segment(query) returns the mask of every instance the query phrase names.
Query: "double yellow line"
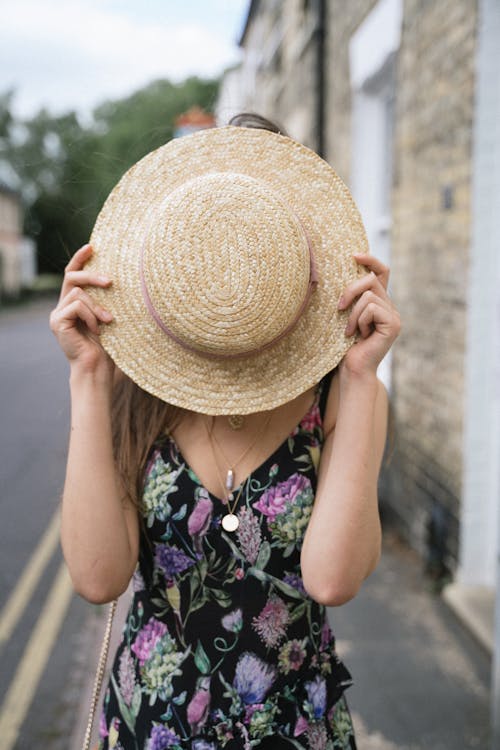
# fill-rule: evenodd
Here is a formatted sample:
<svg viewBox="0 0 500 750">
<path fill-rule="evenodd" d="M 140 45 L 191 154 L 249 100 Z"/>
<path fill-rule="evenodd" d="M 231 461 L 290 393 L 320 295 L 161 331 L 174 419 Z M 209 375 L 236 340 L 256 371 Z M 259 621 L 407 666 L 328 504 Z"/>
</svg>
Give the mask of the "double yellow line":
<svg viewBox="0 0 500 750">
<path fill-rule="evenodd" d="M 62 563 L 47 597 L 46 602 L 30 637 L 0 709 L 0 742 L 2 750 L 11 750 L 15 744 L 18 737 L 20 728 L 28 711 L 64 619 L 73 594 L 73 588 L 64 563 Z M 59 537 L 59 514 L 56 512 L 27 564 L 20 579 L 0 614 L 0 653 L 12 635 L 24 612 L 28 603 L 56 549 Z"/>
</svg>

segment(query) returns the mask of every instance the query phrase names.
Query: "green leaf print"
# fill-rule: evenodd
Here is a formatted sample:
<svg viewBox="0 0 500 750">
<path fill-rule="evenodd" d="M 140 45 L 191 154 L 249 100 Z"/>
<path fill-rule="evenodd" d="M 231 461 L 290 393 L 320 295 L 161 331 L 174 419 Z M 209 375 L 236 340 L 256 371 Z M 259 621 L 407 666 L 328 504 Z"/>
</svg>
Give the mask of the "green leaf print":
<svg viewBox="0 0 500 750">
<path fill-rule="evenodd" d="M 218 589 L 208 589 L 208 591 L 212 597 L 220 606 L 225 608 L 231 606 L 232 602 L 231 593 Z"/>
<path fill-rule="evenodd" d="M 271 547 L 270 543 L 266 540 L 261 544 L 257 558 L 255 562 L 255 567 L 258 569 L 263 570 L 266 566 L 269 561 L 271 554 Z"/>
<path fill-rule="evenodd" d="M 305 613 L 309 602 L 304 601 L 295 607 L 290 611 L 290 622 L 298 621 Z"/>
<path fill-rule="evenodd" d="M 187 696 L 187 692 L 185 689 L 181 694 L 172 698 L 172 702 L 176 705 L 183 705 L 185 702 Z"/>
<path fill-rule="evenodd" d="M 194 656 L 194 660 L 197 667 L 201 674 L 206 675 L 210 674 L 211 666 L 210 661 L 200 641 L 198 641 L 197 647 Z"/>
<path fill-rule="evenodd" d="M 174 514 L 171 517 L 172 519 L 177 521 L 182 519 L 185 517 L 187 510 L 187 504 L 183 504 L 179 510 Z"/>
<path fill-rule="evenodd" d="M 136 684 L 133 695 L 131 706 L 131 712 L 135 718 L 139 713 L 142 700 L 142 693 L 140 685 Z"/>
<path fill-rule="evenodd" d="M 164 721 L 168 722 L 172 717 L 172 709 L 170 703 L 169 703 L 166 710 L 164 714 L 162 714 L 160 718 Z"/>
<path fill-rule="evenodd" d="M 235 544 L 227 533 L 222 532 L 221 536 L 222 536 L 230 548 L 234 556 L 238 559 L 243 559 L 244 557 L 241 550 Z"/>
<path fill-rule="evenodd" d="M 311 462 L 310 455 L 306 454 L 303 454 L 294 458 L 295 461 L 300 462 L 306 463 L 306 464 L 310 465 Z"/>
<path fill-rule="evenodd" d="M 124 701 L 120 691 L 119 687 L 116 682 L 115 678 L 113 674 L 111 674 L 111 679 L 113 686 L 120 710 L 121 715 L 131 733 L 135 736 L 135 717 Z"/>
<path fill-rule="evenodd" d="M 209 598 L 204 592 L 200 596 L 195 599 L 191 604 L 184 620 L 184 627 L 186 623 L 189 615 L 190 614 L 199 609 L 205 605 L 208 602 Z"/>
<path fill-rule="evenodd" d="M 190 478 L 195 484 L 199 485 L 201 483 L 200 482 L 197 476 L 192 470 L 190 467 L 187 471 L 188 474 Z"/>
<path fill-rule="evenodd" d="M 263 582 L 271 583 L 278 589 L 290 597 L 296 599 L 303 599 L 302 594 L 296 589 L 290 585 L 272 575 L 253 566 L 248 569 L 248 574 L 253 576 Z"/>
</svg>

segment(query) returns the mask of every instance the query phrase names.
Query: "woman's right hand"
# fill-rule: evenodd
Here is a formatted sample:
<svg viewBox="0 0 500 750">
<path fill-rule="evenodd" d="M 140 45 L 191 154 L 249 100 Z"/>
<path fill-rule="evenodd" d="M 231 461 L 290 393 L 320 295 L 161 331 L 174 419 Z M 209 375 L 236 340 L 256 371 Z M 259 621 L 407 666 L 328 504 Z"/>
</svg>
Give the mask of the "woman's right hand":
<svg viewBox="0 0 500 750">
<path fill-rule="evenodd" d="M 81 286 L 108 287 L 112 282 L 109 278 L 84 270 L 84 266 L 92 254 L 92 247 L 87 244 L 77 251 L 67 265 L 58 303 L 50 316 L 50 326 L 58 341 L 72 368 L 91 374 L 103 373 L 107 376 L 111 376 L 115 365 L 99 343 L 99 324 L 112 322 L 113 317 L 111 313 L 98 305 Z"/>
</svg>

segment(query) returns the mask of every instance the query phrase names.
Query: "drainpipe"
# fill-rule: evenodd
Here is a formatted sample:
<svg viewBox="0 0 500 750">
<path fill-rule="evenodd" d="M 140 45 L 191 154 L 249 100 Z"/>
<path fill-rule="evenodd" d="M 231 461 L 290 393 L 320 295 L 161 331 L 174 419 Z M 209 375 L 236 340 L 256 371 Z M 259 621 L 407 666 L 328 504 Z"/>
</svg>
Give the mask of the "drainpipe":
<svg viewBox="0 0 500 750">
<path fill-rule="evenodd" d="M 325 78 L 326 56 L 326 14 L 327 0 L 316 0 L 315 5 L 316 22 L 315 33 L 316 63 L 315 79 L 316 87 L 316 111 L 315 115 L 316 123 L 316 131 L 317 137 L 316 150 L 319 156 L 325 158 L 325 117 L 326 101 Z"/>
</svg>

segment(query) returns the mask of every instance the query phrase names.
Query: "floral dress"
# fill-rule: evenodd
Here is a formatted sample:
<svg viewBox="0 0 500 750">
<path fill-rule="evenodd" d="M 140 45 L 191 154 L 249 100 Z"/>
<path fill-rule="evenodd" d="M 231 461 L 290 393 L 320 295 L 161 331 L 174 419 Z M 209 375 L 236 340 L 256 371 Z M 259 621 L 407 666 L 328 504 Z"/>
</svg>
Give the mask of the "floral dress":
<svg viewBox="0 0 500 750">
<path fill-rule="evenodd" d="M 312 509 L 323 437 L 322 421 L 331 374 L 320 381 L 312 407 L 292 433 L 246 481 L 237 506 L 239 525 L 235 532 L 225 532 L 220 524 L 227 507 L 204 488 L 170 437 L 163 437 L 155 444 L 146 470 L 143 500 L 144 528 L 139 563 L 134 578 L 134 595 L 106 691 L 100 726 L 100 750 L 202 750 L 266 748 L 290 748 L 322 750 L 356 748 L 351 716 L 343 692 L 352 682 L 350 673 L 337 656 L 325 608 L 310 598 L 303 587 L 300 565 L 301 544 Z"/>
</svg>

